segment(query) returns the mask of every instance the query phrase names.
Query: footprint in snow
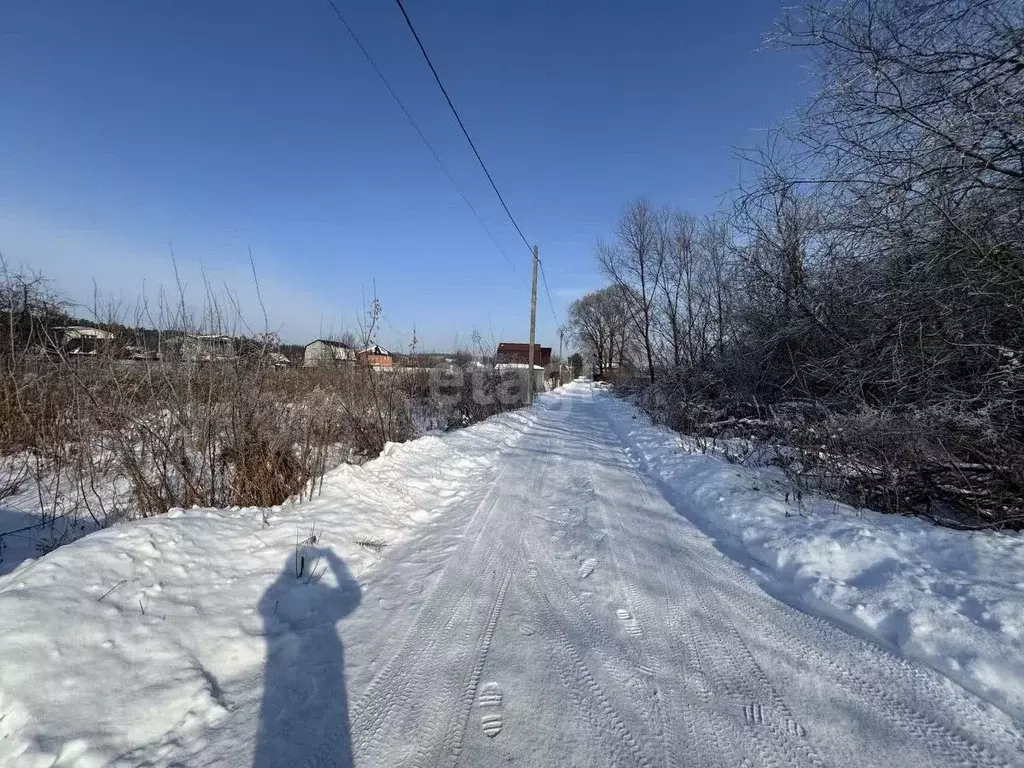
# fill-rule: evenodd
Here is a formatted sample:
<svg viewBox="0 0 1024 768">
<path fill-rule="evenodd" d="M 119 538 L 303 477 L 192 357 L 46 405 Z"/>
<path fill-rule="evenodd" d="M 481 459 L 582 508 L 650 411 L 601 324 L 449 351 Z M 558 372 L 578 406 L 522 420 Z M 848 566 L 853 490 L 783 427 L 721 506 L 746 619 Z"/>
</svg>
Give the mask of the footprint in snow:
<svg viewBox="0 0 1024 768">
<path fill-rule="evenodd" d="M 625 625 L 627 633 L 635 637 L 642 635 L 642 629 L 637 621 L 628 610 L 622 609 L 621 608 L 616 610 L 616 615 Z"/>
<path fill-rule="evenodd" d="M 478 698 L 478 706 L 481 711 L 481 726 L 485 735 L 492 738 L 499 734 L 503 726 L 502 711 L 502 692 L 497 682 L 488 682 L 482 686 Z"/>
</svg>

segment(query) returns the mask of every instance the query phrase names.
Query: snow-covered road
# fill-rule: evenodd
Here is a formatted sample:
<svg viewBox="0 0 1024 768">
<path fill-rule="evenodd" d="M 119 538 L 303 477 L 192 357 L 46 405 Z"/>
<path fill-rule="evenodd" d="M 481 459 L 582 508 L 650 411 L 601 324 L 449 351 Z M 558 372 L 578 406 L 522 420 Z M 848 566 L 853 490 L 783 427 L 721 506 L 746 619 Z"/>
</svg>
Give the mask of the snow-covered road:
<svg viewBox="0 0 1024 768">
<path fill-rule="evenodd" d="M 268 553 L 250 584 L 238 572 L 220 592 L 202 584 L 226 579 L 227 568 L 208 577 L 166 564 L 136 582 L 157 584 L 142 596 L 155 606 L 139 615 L 127 590 L 100 597 L 107 583 L 83 584 L 82 616 L 108 610 L 109 618 L 78 618 L 73 631 L 117 647 L 137 638 L 131 664 L 161 663 L 146 647 L 185 661 L 168 665 L 166 685 L 192 691 L 148 713 L 181 711 L 143 737 L 122 722 L 160 687 L 160 679 L 124 684 L 129 705 L 94 728 L 67 725 L 75 698 L 53 710 L 27 672 L 16 685 L 0 685 L 0 711 L 6 694 L 14 722 L 32 724 L 32 739 L 23 730 L 18 765 L 439 766 L 555 765 L 752 766 L 1024 766 L 1024 739 L 1010 717 L 943 676 L 776 600 L 716 548 L 629 452 L 619 404 L 592 386 L 572 386 L 541 401 L 511 429 L 475 432 L 494 441 L 495 460 L 451 474 L 444 513 L 433 514 L 354 578 L 337 555 L 310 544 L 305 555 L 325 571 L 322 579 L 295 578 L 289 545 L 251 545 L 254 537 L 271 536 L 249 519 L 214 520 L 238 533 L 190 534 L 188 548 L 208 546 L 239 572 L 245 559 L 230 552 Z M 21 647 L 27 664 L 69 672 L 37 672 L 37 685 L 84 687 L 94 658 L 85 650 L 68 665 L 66 652 L 0 640 L 0 648 Z M 67 571 L 57 553 L 0 582 L 0 605 L 35 617 L 16 600 Z M 184 518 L 131 528 L 121 537 L 145 535 L 152 550 L 168 552 L 167 540 L 182 541 Z M 167 600 L 175 577 L 185 584 L 196 584 L 176 626 L 189 628 L 167 640 L 179 599 Z M 81 704 L 107 710 L 124 702 L 82 690 Z M 252 619 L 222 616 L 235 604 Z"/>
<path fill-rule="evenodd" d="M 327 765 L 351 748 L 357 766 L 505 765 L 882 766 L 977 766 L 1022 764 L 1021 739 L 1006 719 L 943 677 L 777 602 L 733 566 L 664 497 L 627 456 L 602 398 L 582 388 L 545 408 L 517 443 L 505 449 L 495 483 L 389 552 L 363 586 L 360 608 L 341 622 L 349 701 L 348 724 L 339 723 L 340 710 L 320 702 L 310 709 L 284 699 L 270 734 L 263 714 L 266 765 Z M 214 742 L 192 760 L 222 764 L 238 746 L 230 737 L 222 754 Z M 296 673 L 319 662 L 315 655 L 295 658 Z"/>
</svg>

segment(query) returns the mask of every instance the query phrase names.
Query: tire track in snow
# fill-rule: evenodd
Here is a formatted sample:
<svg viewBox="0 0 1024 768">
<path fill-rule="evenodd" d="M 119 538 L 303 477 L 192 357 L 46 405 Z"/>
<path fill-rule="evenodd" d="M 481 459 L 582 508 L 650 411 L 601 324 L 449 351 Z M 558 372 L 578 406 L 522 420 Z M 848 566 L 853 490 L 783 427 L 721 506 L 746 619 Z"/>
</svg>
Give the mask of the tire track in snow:
<svg viewBox="0 0 1024 768">
<path fill-rule="evenodd" d="M 600 640 L 594 647 L 610 649 L 633 670 L 633 674 L 615 675 L 615 664 L 605 664 L 608 670 L 632 697 L 634 706 L 639 709 L 663 756 L 662 762 L 668 764 L 671 752 L 668 747 L 662 690 L 655 680 L 655 671 L 644 644 L 635 642 L 643 633 L 641 626 L 628 610 L 618 609 L 616 616 L 621 620 L 625 614 L 628 638 L 616 631 L 609 630 L 586 604 L 550 556 L 549 550 L 545 547 L 542 551 L 549 566 L 549 571 L 562 587 L 562 592 L 568 596 L 579 615 Z M 607 515 L 603 515 L 600 541 L 607 544 L 614 578 L 614 587 L 621 595 L 620 602 L 632 607 L 638 603 L 631 580 L 624 578 L 612 540 L 606 543 L 609 528 Z M 570 485 L 586 504 L 601 513 L 592 477 L 585 464 L 573 460 L 569 465 Z M 589 515 L 572 515 L 572 524 L 580 524 L 589 521 Z M 595 558 L 587 558 L 584 563 L 598 563 Z M 588 524 L 585 528 L 593 533 L 594 529 Z M 598 541 L 588 541 L 593 546 Z M 571 616 L 571 608 L 565 614 Z M 588 577 L 592 568 L 587 571 Z"/>
<path fill-rule="evenodd" d="M 757 757 L 768 765 L 807 765 L 813 768 L 824 768 L 824 763 L 813 747 L 803 740 L 804 731 L 781 696 L 750 652 L 740 634 L 709 601 L 709 585 L 697 577 L 699 569 L 676 565 L 676 571 L 680 586 L 688 591 L 701 609 L 701 625 L 709 629 L 703 651 L 714 670 L 714 680 L 720 683 L 723 692 L 732 699 L 732 705 L 743 711 L 745 728 L 767 728 L 767 733 L 745 733 L 745 742 L 755 746 Z M 684 575 L 679 573 L 680 567 L 688 572 Z"/>
<path fill-rule="evenodd" d="M 739 579 L 724 577 L 722 570 L 709 568 L 704 564 L 709 578 L 716 579 L 722 599 L 737 614 L 749 613 L 755 603 L 759 613 L 766 616 L 763 622 L 783 637 L 785 642 L 794 644 L 817 657 L 826 658 L 818 648 L 831 646 L 843 651 L 835 659 L 829 658 L 829 666 L 836 666 L 842 678 L 851 680 L 850 685 L 862 688 L 889 690 L 899 686 L 902 695 L 933 701 L 944 701 L 952 704 L 956 714 L 935 725 L 942 730 L 954 732 L 955 738 L 973 742 L 968 733 L 993 732 L 1010 747 L 1011 752 L 1024 756 L 1024 738 L 1021 734 L 994 723 L 975 698 L 938 673 L 894 654 L 884 648 L 862 641 L 823 619 L 794 609 L 766 595 L 753 580 L 742 574 Z M 857 664 L 841 663 L 841 658 L 857 658 Z"/>
<path fill-rule="evenodd" d="M 674 722 L 667 724 L 667 731 L 677 739 L 669 747 L 667 762 L 687 754 L 688 744 L 678 741 L 680 733 L 687 733 L 694 742 L 711 744 L 714 754 L 702 755 L 703 765 L 713 758 L 734 766 L 737 760 L 719 734 L 726 730 L 739 736 L 744 752 L 766 765 L 807 765 L 818 768 L 824 765 L 814 749 L 802 739 L 803 731 L 750 653 L 733 653 L 737 645 L 746 648 L 738 632 L 724 634 L 706 595 L 694 582 L 684 563 L 667 551 L 638 553 L 633 549 L 639 531 L 652 548 L 672 535 L 661 518 L 649 513 L 665 501 L 649 487 L 643 475 L 637 472 L 614 431 L 606 428 L 613 455 L 604 459 L 622 466 L 621 476 L 631 484 L 627 495 L 636 511 L 627 530 L 619 506 L 597 499 L 600 508 L 612 507 L 619 532 L 611 540 L 625 544 L 635 572 L 643 562 L 655 562 L 660 594 L 674 596 L 653 615 L 665 616 L 670 629 L 667 647 L 672 648 L 674 639 L 684 637 L 689 659 L 673 659 L 667 666 L 676 667 L 681 663 L 692 671 L 692 678 L 672 692 L 665 709 Z M 767 726 L 768 733 L 754 733 L 750 722 L 738 716 L 750 705 L 763 711 L 765 699 L 774 715 L 758 724 Z M 723 694 L 730 699 L 730 708 L 723 713 L 720 709 Z M 691 705 L 695 692 L 703 706 Z"/>
<path fill-rule="evenodd" d="M 612 765 L 637 766 L 652 766 L 652 761 L 644 752 L 638 740 L 626 725 L 625 720 L 586 665 L 574 640 L 561 627 L 557 619 L 562 614 L 552 606 L 542 582 L 535 562 L 528 560 L 527 569 L 531 590 L 540 613 L 538 619 L 543 628 L 542 635 L 557 673 L 569 695 L 592 727 L 597 738 L 604 742 L 613 758 Z"/>
<path fill-rule="evenodd" d="M 642 687 L 642 678 L 634 673 L 645 668 L 637 661 L 637 653 L 605 628 L 567 580 L 551 556 L 550 549 L 537 534 L 524 536 L 524 543 L 528 549 L 530 560 L 529 576 L 540 586 L 550 609 L 546 628 L 550 628 L 550 622 L 561 621 L 568 627 L 560 634 L 572 639 L 579 660 L 618 716 L 645 754 L 656 750 L 647 742 L 661 739 L 660 718 L 651 716 L 652 697 L 640 696 L 640 701 L 630 700 L 629 686 Z M 626 722 L 628 711 L 638 707 L 644 715 L 651 736 L 637 735 Z M 598 663 L 587 663 L 591 657 Z"/>
<path fill-rule="evenodd" d="M 642 655 L 655 673 L 655 684 L 658 691 L 666 765 L 720 766 L 724 768 L 736 765 L 738 757 L 719 735 L 729 726 L 715 713 L 712 692 L 707 684 L 708 676 L 702 665 L 704 655 L 697 652 L 698 638 L 702 637 L 700 627 L 693 624 L 670 589 L 671 582 L 662 566 L 647 574 L 649 587 L 645 590 L 635 585 L 646 559 L 636 552 L 634 545 L 637 528 L 647 526 L 642 518 L 631 521 L 632 530 L 628 530 L 618 507 L 595 494 L 594 503 L 607 524 L 615 532 L 608 537 L 615 565 L 628 604 L 643 614 L 662 618 L 661 625 L 652 627 L 652 635 L 646 642 L 641 636 L 636 639 Z M 630 569 L 626 572 L 617 564 L 621 558 L 613 553 L 619 547 L 626 549 Z M 592 471 L 587 465 L 588 485 L 594 486 Z M 651 593 L 665 596 L 657 602 L 648 597 Z"/>
<path fill-rule="evenodd" d="M 399 650 L 371 682 L 353 709 L 352 726 L 355 753 L 360 762 L 384 765 L 393 762 L 398 754 L 415 765 L 436 765 L 455 762 L 462 747 L 462 737 L 487 652 L 513 571 L 523 514 L 514 509 L 507 491 L 512 478 L 503 470 L 468 525 L 466 537 L 449 558 L 430 598 L 426 601 Z M 527 463 L 534 478 L 542 472 L 535 459 Z"/>
<path fill-rule="evenodd" d="M 366 753 L 373 754 L 384 749 L 381 739 L 393 728 L 393 721 L 399 716 L 401 703 L 429 685 L 429 664 L 423 660 L 436 658 L 440 637 L 447 634 L 453 626 L 466 624 L 475 600 L 467 587 L 445 601 L 431 600 L 424 604 L 417 619 L 398 651 L 371 682 L 363 696 L 354 706 L 352 720 L 357 754 Z M 437 588 L 447 592 L 447 581 L 443 573 Z M 430 632 L 432 626 L 440 631 Z"/>
<path fill-rule="evenodd" d="M 423 756 L 433 758 L 432 762 L 422 762 L 417 764 L 456 765 L 463 748 L 464 734 L 490 646 L 505 599 L 509 584 L 515 571 L 515 562 L 510 562 L 500 589 L 481 637 L 478 641 L 473 668 L 468 683 L 464 688 L 461 707 L 455 711 L 450 721 L 445 739 L 429 754 L 425 752 Z M 514 552 L 518 553 L 518 538 Z M 498 735 L 495 731 L 489 735 Z"/>
<path fill-rule="evenodd" d="M 1021 736 L 1001 727 L 993 728 L 964 695 L 938 684 L 935 673 L 853 637 L 822 619 L 805 615 L 773 599 L 708 544 L 694 545 L 682 528 L 674 534 L 686 556 L 675 558 L 676 568 L 686 571 L 679 584 L 694 590 L 703 604 L 703 611 L 719 629 L 734 666 L 718 666 L 715 679 L 728 679 L 734 669 L 743 668 L 759 683 L 763 696 L 773 702 L 766 723 L 772 727 L 772 741 L 786 752 L 798 746 L 797 756 L 819 763 L 820 757 L 802 747 L 811 747 L 799 725 L 731 621 L 726 618 L 722 608 L 756 626 L 759 635 L 773 639 L 773 645 L 784 646 L 813 665 L 816 673 L 860 699 L 873 712 L 885 711 L 885 718 L 913 739 L 935 759 L 934 765 L 1008 766 L 1021 763 Z M 1008 741 L 1018 760 L 996 754 L 969 735 L 982 732 L 993 734 L 995 743 Z M 929 714 L 926 708 L 908 703 L 920 699 L 941 703 L 955 712 L 947 724 Z M 635 467 L 634 474 L 646 493 L 653 495 L 641 464 L 622 450 L 627 462 Z M 856 668 L 841 661 L 852 656 L 864 659 Z M 714 596 L 716 611 L 709 605 L 709 594 Z M 860 670 L 870 670 L 877 681 L 871 679 Z M 761 696 L 746 705 L 761 703 Z M 709 659 L 721 659 L 712 651 Z"/>
<path fill-rule="evenodd" d="M 637 551 L 638 530 L 650 528 L 644 515 L 637 516 L 626 525 L 620 509 L 595 490 L 594 466 L 600 463 L 622 464 L 619 441 L 604 424 L 596 422 L 589 460 L 575 463 L 571 472 L 573 485 L 586 494 L 607 532 L 607 545 L 619 588 L 628 609 L 621 609 L 634 623 L 627 637 L 643 667 L 650 672 L 657 701 L 657 727 L 662 735 L 664 765 L 734 767 L 742 760 L 720 735 L 730 729 L 730 723 L 715 712 L 712 695 L 707 685 L 708 676 L 701 666 L 701 658 L 692 648 L 700 627 L 692 626 L 671 588 L 672 582 L 661 562 L 650 550 Z M 642 627 L 635 617 L 650 616 L 650 631 L 646 637 Z M 645 540 L 652 543 L 665 540 L 647 533 Z M 577 423 L 587 421 L 587 414 L 574 414 Z"/>
<path fill-rule="evenodd" d="M 899 668 L 904 666 L 897 657 L 888 657 L 880 648 L 876 664 L 885 671 L 886 680 L 875 682 L 829 655 L 821 653 L 814 644 L 808 644 L 802 635 L 795 634 L 785 625 L 793 619 L 778 612 L 772 629 L 802 655 L 813 660 L 817 666 L 830 672 L 832 680 L 874 709 L 884 709 L 888 720 L 920 743 L 922 747 L 934 754 L 939 763 L 995 767 L 1012 765 L 1008 758 L 990 754 L 990 750 L 982 746 L 960 728 L 942 723 L 901 699 L 902 691 L 898 694 L 893 690 L 905 688 Z M 987 723 L 977 722 L 968 708 L 958 708 L 958 712 L 971 727 L 971 731 L 988 730 Z M 746 613 L 746 607 L 723 590 L 721 600 L 734 611 Z M 938 743 L 945 747 L 942 751 L 935 750 Z"/>
</svg>

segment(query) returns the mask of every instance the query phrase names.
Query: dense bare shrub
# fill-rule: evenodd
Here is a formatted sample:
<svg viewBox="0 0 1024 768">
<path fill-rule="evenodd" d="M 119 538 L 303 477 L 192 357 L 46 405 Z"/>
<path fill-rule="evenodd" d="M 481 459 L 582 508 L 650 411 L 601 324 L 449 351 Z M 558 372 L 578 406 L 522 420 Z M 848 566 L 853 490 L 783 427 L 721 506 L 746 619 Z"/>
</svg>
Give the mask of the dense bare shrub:
<svg viewBox="0 0 1024 768">
<path fill-rule="evenodd" d="M 198 327 L 184 306 L 160 308 L 153 329 L 140 317 L 133 328 L 117 322 L 104 323 L 116 340 L 94 354 L 76 354 L 61 343 L 58 327 L 79 324 L 66 316 L 41 279 L 7 274 L 0 282 L 7 342 L 0 350 L 0 498 L 17 493 L 26 483 L 36 489 L 40 526 L 47 526 L 46 549 L 72 539 L 82 530 L 134 517 L 160 514 L 174 507 L 270 506 L 318 494 L 325 471 L 345 461 L 358 462 L 377 456 L 387 443 L 408 440 L 425 428 L 459 427 L 521 403 L 488 397 L 487 381 L 473 393 L 471 377 L 461 374 L 441 387 L 434 372 L 424 369 L 375 370 L 359 365 L 294 369 L 275 367 L 276 338 L 268 333 L 240 336 L 223 322 L 215 300 L 203 313 L 205 330 L 226 340 L 211 342 L 212 355 L 188 354 L 183 330 Z M 131 360 L 121 350 L 132 349 Z"/>
<path fill-rule="evenodd" d="M 749 170 L 727 216 L 700 223 L 681 211 L 657 211 L 647 202 L 632 203 L 623 213 L 614 248 L 600 247 L 597 260 L 630 304 L 634 345 L 646 351 L 648 374 L 639 402 L 673 426 L 699 436 L 744 438 L 777 447 L 776 460 L 798 482 L 883 510 L 924 514 L 965 526 L 1024 526 L 1024 133 L 1024 9 L 1007 0 L 851 0 L 839 3 L 814 0 L 788 13 L 772 42 L 808 51 L 819 78 L 817 91 L 796 121 L 744 156 Z M 586 356 L 598 360 L 600 343 L 579 332 Z"/>
</svg>

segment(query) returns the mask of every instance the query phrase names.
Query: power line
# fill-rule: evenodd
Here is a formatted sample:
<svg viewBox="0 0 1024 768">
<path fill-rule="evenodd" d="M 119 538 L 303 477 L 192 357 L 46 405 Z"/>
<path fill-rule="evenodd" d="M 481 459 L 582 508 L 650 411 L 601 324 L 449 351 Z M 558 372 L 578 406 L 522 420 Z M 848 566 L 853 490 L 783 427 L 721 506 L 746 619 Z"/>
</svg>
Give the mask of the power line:
<svg viewBox="0 0 1024 768">
<path fill-rule="evenodd" d="M 561 327 L 554 306 L 548 286 L 543 266 L 543 262 L 538 259 L 543 284 L 549 307 L 557 329 Z"/>
<path fill-rule="evenodd" d="M 526 282 L 513 262 L 461 188 L 396 92 L 333 0 L 326 0 L 334 13 L 415 131 L 481 227 L 521 281 Z M 395 0 L 435 80 L 484 173 L 510 221 L 528 249 L 532 249 L 500 192 L 441 80 L 401 0 Z M 546 297 L 555 325 L 559 328 L 559 322 L 548 285 L 542 262 L 538 259 Z"/>
<path fill-rule="evenodd" d="M 449 107 L 497 197 L 513 226 L 528 249 L 532 250 L 529 240 L 525 236 L 508 207 L 471 136 L 446 89 L 431 59 L 406 10 L 402 0 L 395 0 L 431 72 Z M 548 304 L 555 322 L 556 327 L 559 327 L 559 322 L 549 290 L 542 262 L 538 259 Z"/>
<path fill-rule="evenodd" d="M 521 230 L 495 183 L 480 154 L 441 80 L 401 0 L 395 0 L 404 17 L 406 22 L 416 41 L 422 54 L 462 131 L 509 219 L 520 236 L 527 248 L 531 250 L 531 245 Z"/>
<path fill-rule="evenodd" d="M 492 243 L 500 253 L 513 271 L 525 286 L 525 279 L 516 267 L 515 264 L 490 230 L 459 185 L 398 95 L 367 50 L 352 27 L 345 18 L 333 0 L 326 0 L 334 13 L 374 71 L 424 144 L 483 230 L 487 233 Z"/>
</svg>

